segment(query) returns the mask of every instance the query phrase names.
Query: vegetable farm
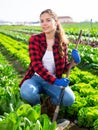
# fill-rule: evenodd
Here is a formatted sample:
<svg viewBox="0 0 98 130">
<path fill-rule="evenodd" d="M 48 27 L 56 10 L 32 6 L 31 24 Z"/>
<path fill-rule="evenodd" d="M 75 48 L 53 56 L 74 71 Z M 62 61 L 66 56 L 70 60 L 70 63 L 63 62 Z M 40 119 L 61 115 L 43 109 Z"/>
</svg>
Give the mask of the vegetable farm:
<svg viewBox="0 0 98 130">
<path fill-rule="evenodd" d="M 56 130 L 56 126 L 57 126 L 56 122 L 52 122 L 47 114 L 41 114 L 41 107 L 42 106 L 38 105 L 32 107 L 26 102 L 21 99 L 19 91 L 19 84 L 25 73 L 28 67 L 30 61 L 28 51 L 28 41 L 31 35 L 41 32 L 41 28 L 38 26 L 18 26 L 12 25 L 14 26 L 0 26 L 0 130 L 8 130 L 6 129 L 13 130 Z M 92 23 L 92 26 L 88 25 L 91 23 L 76 23 L 72 24 L 64 24 L 62 25 L 69 40 L 69 45 L 68 43 L 69 49 L 69 58 L 71 58 L 71 52 L 74 47 L 80 30 L 82 29 L 83 33 L 80 44 L 79 44 L 78 48 L 81 58 L 81 63 L 71 70 L 70 77 L 69 75 L 70 82 L 69 86 L 71 87 L 75 94 L 76 98 L 75 103 L 71 106 L 66 108 L 61 106 L 60 112 L 58 118 L 67 118 L 71 120 L 71 122 L 73 122 L 80 128 L 82 128 L 78 130 L 98 130 L 98 23 Z M 67 130 L 72 130 L 70 126 Z M 73 130 L 77 130 L 79 129 L 75 129 Z"/>
</svg>

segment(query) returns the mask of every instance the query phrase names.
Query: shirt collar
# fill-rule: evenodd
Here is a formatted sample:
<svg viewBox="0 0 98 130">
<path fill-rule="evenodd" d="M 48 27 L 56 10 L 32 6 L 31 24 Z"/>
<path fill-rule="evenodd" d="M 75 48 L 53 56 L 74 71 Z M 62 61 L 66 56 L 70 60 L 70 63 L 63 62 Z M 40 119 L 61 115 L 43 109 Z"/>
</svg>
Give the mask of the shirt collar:
<svg viewBox="0 0 98 130">
<path fill-rule="evenodd" d="M 41 44 L 46 44 L 46 37 L 44 32 L 42 33 L 41 34 Z M 55 42 L 54 46 L 58 46 L 58 38 L 59 37 L 55 36 Z"/>
</svg>

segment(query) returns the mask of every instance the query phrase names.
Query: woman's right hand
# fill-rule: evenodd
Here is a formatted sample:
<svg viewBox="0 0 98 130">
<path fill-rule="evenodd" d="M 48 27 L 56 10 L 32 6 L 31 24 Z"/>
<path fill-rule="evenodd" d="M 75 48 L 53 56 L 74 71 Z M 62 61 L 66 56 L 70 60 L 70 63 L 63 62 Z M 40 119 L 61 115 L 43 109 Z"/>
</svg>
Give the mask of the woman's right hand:
<svg viewBox="0 0 98 130">
<path fill-rule="evenodd" d="M 67 87 L 68 86 L 70 82 L 68 78 L 62 78 L 60 79 L 56 79 L 54 82 L 55 85 L 60 86 Z"/>
</svg>

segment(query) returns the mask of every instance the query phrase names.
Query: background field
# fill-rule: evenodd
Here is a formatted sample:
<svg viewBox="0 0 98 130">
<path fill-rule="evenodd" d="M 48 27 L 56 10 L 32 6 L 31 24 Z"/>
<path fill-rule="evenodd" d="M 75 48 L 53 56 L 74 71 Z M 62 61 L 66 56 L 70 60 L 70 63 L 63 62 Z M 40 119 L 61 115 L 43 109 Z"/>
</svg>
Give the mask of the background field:
<svg viewBox="0 0 98 130">
<path fill-rule="evenodd" d="M 29 65 L 30 59 L 29 60 L 28 49 L 28 41 L 31 35 L 39 33 L 43 30 L 38 26 L 17 26 L 13 25 L 15 26 L 0 26 L 0 82 L 0 130 L 5 130 L 9 129 L 14 130 L 55 130 L 56 124 L 51 122 L 50 118 L 47 115 L 48 113 L 45 115 L 40 113 L 41 109 L 39 105 L 34 106 L 34 108 L 30 106 L 25 101 L 21 100 L 19 92 L 19 83 L 23 77 Z M 76 97 L 76 101 L 75 102 L 72 106 L 64 108 L 65 107 L 61 107 L 59 115 L 58 119 L 59 118 L 66 118 L 70 119 L 72 123 L 68 129 L 72 130 L 84 130 L 82 129 L 91 130 L 98 130 L 98 23 L 91 23 L 88 22 L 84 23 L 64 24 L 62 25 L 69 40 L 69 46 L 68 44 L 69 50 L 69 59 L 70 61 L 71 53 L 72 49 L 74 48 L 77 41 L 78 36 L 81 29 L 83 30 L 81 41 L 78 48 L 81 58 L 81 63 L 71 71 L 70 78 L 69 76 L 70 82 L 70 86 L 74 92 Z M 77 127 L 73 127 L 73 123 L 75 123 Z"/>
</svg>

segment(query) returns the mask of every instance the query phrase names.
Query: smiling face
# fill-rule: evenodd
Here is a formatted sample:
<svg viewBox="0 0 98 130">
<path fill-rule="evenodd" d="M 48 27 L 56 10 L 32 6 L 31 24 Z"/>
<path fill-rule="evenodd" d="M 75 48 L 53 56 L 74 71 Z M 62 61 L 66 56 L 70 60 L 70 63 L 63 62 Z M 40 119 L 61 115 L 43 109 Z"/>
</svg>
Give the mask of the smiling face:
<svg viewBox="0 0 98 130">
<path fill-rule="evenodd" d="M 53 16 L 48 13 L 46 12 L 40 15 L 40 22 L 43 32 L 48 33 L 55 32 L 57 27 L 57 23 L 53 17 L 51 17 Z"/>
</svg>

